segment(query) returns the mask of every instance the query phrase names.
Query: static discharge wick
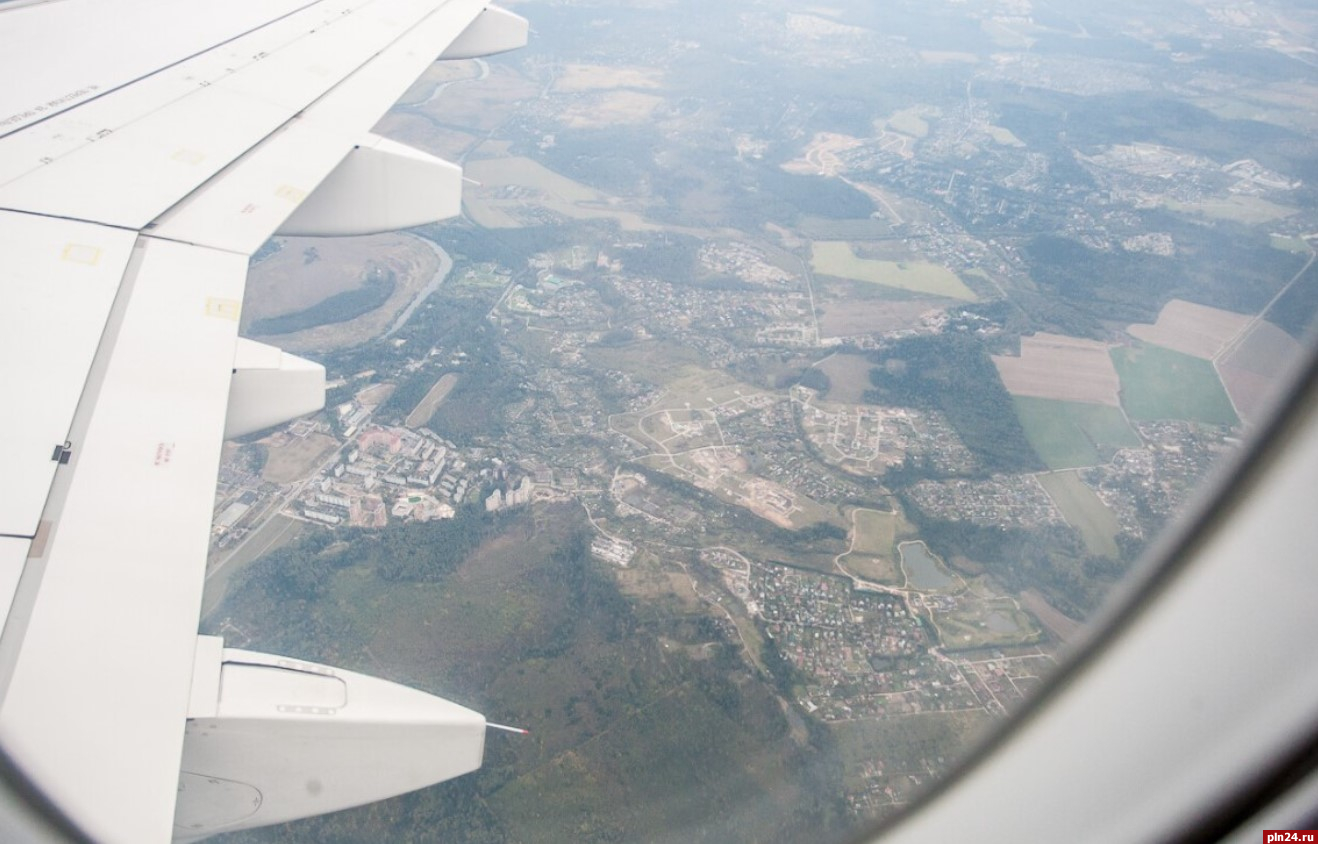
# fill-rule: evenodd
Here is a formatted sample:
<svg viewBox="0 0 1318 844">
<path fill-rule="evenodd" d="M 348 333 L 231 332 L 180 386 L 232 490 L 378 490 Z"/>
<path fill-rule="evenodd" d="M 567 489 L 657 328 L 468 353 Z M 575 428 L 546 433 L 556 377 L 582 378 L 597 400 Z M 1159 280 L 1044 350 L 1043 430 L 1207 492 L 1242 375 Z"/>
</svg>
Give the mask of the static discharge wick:
<svg viewBox="0 0 1318 844">
<path fill-rule="evenodd" d="M 491 728 L 514 733 L 524 735 L 529 735 L 529 730 L 510 726 L 502 725 L 490 722 L 486 722 L 487 728 Z"/>
</svg>

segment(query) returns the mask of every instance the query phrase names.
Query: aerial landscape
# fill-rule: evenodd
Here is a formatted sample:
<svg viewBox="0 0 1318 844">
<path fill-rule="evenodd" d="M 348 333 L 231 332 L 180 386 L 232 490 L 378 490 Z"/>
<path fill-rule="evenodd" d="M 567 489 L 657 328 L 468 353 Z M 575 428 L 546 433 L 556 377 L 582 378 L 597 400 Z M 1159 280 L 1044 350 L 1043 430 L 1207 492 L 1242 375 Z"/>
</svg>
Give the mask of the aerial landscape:
<svg viewBox="0 0 1318 844">
<path fill-rule="evenodd" d="M 324 363 L 330 379 L 325 412 L 225 445 L 212 532 L 203 629 L 229 644 L 365 670 L 451 699 L 531 735 L 490 734 L 481 771 L 392 801 L 222 840 L 540 842 L 844 840 L 904 807 L 1037 689 L 1142 552 L 1259 424 L 1307 346 L 1318 301 L 1318 12 L 1299 2 L 980 0 L 699 4 L 690 0 L 530 0 L 509 6 L 532 21 L 531 46 L 508 56 L 434 64 L 377 130 L 464 166 L 463 216 L 407 232 L 346 239 L 276 238 L 253 259 L 242 321 L 244 334 Z"/>
</svg>

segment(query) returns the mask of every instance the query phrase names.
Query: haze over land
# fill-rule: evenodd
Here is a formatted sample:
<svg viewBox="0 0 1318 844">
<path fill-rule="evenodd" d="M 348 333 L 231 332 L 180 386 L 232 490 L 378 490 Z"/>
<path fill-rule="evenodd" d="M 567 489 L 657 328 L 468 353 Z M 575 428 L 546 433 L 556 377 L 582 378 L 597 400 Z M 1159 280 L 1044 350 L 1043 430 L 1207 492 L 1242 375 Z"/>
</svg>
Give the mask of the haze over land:
<svg viewBox="0 0 1318 844">
<path fill-rule="evenodd" d="M 1257 424 L 1286 364 L 1301 352 L 1318 300 L 1314 255 L 1318 174 L 1318 15 L 1298 3 L 842 2 L 807 8 L 776 3 L 610 2 L 518 4 L 534 25 L 532 46 L 505 58 L 438 65 L 382 123 L 381 132 L 464 163 L 469 177 L 463 219 L 377 240 L 273 242 L 252 268 L 246 331 L 323 359 L 335 380 L 324 415 L 230 449 L 219 491 L 207 628 L 229 642 L 369 671 L 435 692 L 533 732 L 527 740 L 492 734 L 480 773 L 381 805 L 232 840 L 712 841 L 838 838 L 900 807 L 1042 681 L 1056 652 L 1235 441 Z"/>
</svg>

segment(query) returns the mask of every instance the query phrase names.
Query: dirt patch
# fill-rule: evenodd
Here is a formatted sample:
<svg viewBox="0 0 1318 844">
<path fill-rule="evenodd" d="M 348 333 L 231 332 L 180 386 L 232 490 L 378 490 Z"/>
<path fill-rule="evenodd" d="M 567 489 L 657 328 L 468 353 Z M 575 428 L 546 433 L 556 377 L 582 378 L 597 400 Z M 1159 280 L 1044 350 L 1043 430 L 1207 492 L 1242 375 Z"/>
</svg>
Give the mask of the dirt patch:
<svg viewBox="0 0 1318 844">
<path fill-rule="evenodd" d="M 390 397 L 396 388 L 396 384 L 388 383 L 380 383 L 366 388 L 357 393 L 355 397 L 359 404 L 373 408 L 379 407 Z"/>
<path fill-rule="evenodd" d="M 1154 324 L 1133 324 L 1127 330 L 1130 335 L 1147 342 L 1206 359 L 1212 359 L 1251 321 L 1248 316 L 1181 300 L 1171 300 L 1163 308 Z"/>
<path fill-rule="evenodd" d="M 544 224 L 546 211 L 572 219 L 616 219 L 621 228 L 628 231 L 657 230 L 664 228 L 645 221 L 639 212 L 619 205 L 616 200 L 524 157 L 477 158 L 468 162 L 466 174 L 480 184 L 464 189 L 464 207 L 473 220 L 487 228 L 507 228 Z"/>
<path fill-rule="evenodd" d="M 269 457 L 262 471 L 262 479 L 277 484 L 289 484 L 307 477 L 339 444 L 334 438 L 321 434 L 310 434 L 304 437 L 296 437 L 281 433 L 262 441 L 269 446 Z"/>
<path fill-rule="evenodd" d="M 841 337 L 861 334 L 880 333 L 907 328 L 919 323 L 921 316 L 939 307 L 939 302 L 928 300 L 892 300 L 857 298 L 845 298 L 824 301 L 820 307 L 819 325 L 821 334 L 826 337 Z"/>
<path fill-rule="evenodd" d="M 418 428 L 429 423 L 430 419 L 458 382 L 459 376 L 455 373 L 447 373 L 439 378 L 435 384 L 407 417 L 405 425 L 410 428 Z"/>
<path fill-rule="evenodd" d="M 565 66 L 554 83 L 553 90 L 557 93 L 574 93 L 594 90 L 624 88 L 656 89 L 661 87 L 662 73 L 657 69 L 641 67 L 626 67 L 584 64 L 570 64 Z"/>
<path fill-rule="evenodd" d="M 840 154 L 865 144 L 861 139 L 839 133 L 821 132 L 816 134 L 799 158 L 781 164 L 782 170 L 792 173 L 811 175 L 837 176 L 849 169 Z"/>
<path fill-rule="evenodd" d="M 1070 641 L 1080 628 L 1081 623 L 1065 615 L 1049 604 L 1042 594 L 1034 590 L 1028 590 L 1020 594 L 1021 604 L 1041 622 L 1051 633 L 1064 642 Z"/>
<path fill-rule="evenodd" d="M 1020 357 L 996 356 L 992 358 L 1008 392 L 1018 395 L 1120 406 L 1118 394 L 1120 383 L 1106 344 L 1067 336 L 1041 333 L 1021 339 Z"/>
<path fill-rule="evenodd" d="M 617 90 L 605 92 L 581 95 L 559 112 L 560 121 L 572 128 L 595 128 L 615 125 L 647 122 L 656 108 L 664 102 L 663 97 L 627 90 Z"/>
<path fill-rule="evenodd" d="M 865 393 L 873 387 L 869 374 L 874 365 L 869 359 L 862 355 L 844 354 L 836 354 L 818 363 L 816 368 L 824 372 L 829 379 L 829 389 L 827 395 L 828 401 L 846 404 L 859 404 L 863 403 Z"/>
</svg>

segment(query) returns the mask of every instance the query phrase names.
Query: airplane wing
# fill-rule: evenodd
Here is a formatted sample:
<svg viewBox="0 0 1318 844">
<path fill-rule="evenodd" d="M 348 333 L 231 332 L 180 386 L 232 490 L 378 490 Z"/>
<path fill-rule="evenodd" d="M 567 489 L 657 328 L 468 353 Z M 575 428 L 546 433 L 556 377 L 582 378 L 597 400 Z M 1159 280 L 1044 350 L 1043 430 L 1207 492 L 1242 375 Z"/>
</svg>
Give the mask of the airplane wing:
<svg viewBox="0 0 1318 844">
<path fill-rule="evenodd" d="M 0 414 L 4 461 L 0 510 L 0 748 L 76 827 L 95 840 L 149 842 L 281 821 L 377 799 L 480 767 L 485 729 L 481 715 L 413 690 L 336 669 L 223 648 L 219 640 L 196 635 L 221 439 L 292 419 L 323 405 L 324 369 L 237 335 L 249 256 L 273 234 L 364 234 L 419 224 L 457 213 L 461 169 L 424 153 L 370 134 L 371 127 L 433 61 L 497 53 L 526 43 L 526 21 L 480 0 L 229 0 L 223 4 L 166 0 L 17 0 L 0 4 L 0 259 L 7 301 L 0 311 L 0 371 L 8 413 Z M 351 766 L 333 755 L 354 746 Z"/>
</svg>

